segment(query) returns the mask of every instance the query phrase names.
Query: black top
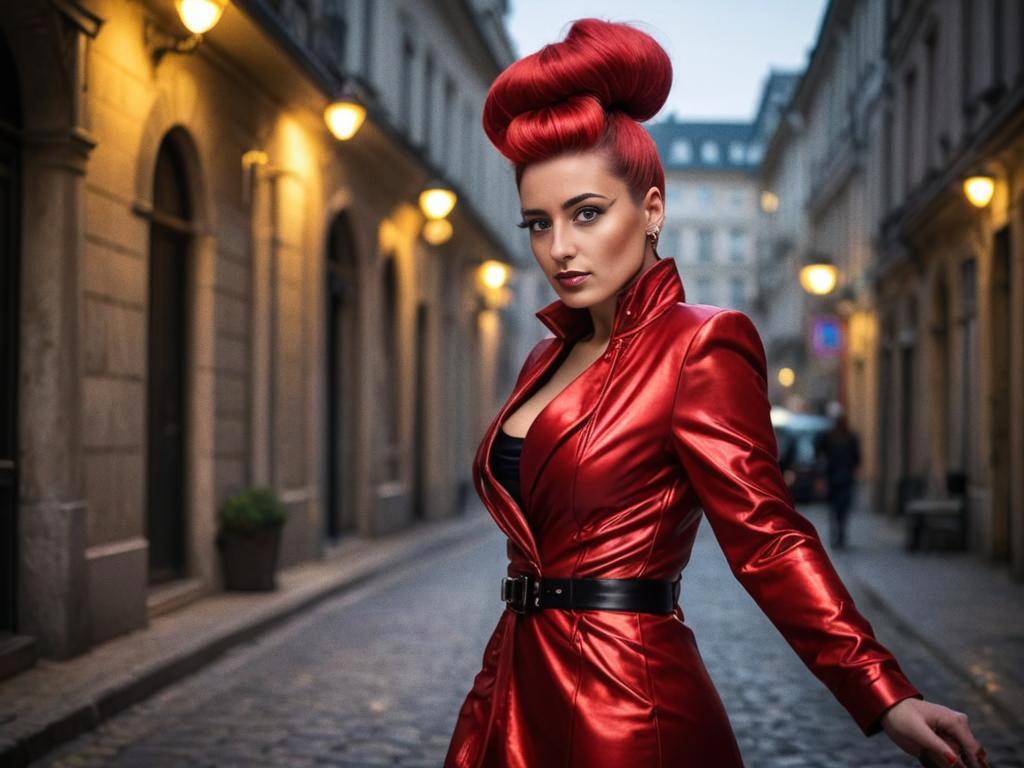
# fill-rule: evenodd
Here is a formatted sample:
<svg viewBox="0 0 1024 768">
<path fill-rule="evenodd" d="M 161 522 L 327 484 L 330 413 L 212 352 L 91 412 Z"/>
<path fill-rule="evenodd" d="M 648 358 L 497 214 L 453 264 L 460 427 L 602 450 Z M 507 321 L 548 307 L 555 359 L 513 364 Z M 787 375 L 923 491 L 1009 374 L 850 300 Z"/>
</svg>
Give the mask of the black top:
<svg viewBox="0 0 1024 768">
<path fill-rule="evenodd" d="M 509 492 L 521 509 L 523 505 L 521 496 L 519 466 L 522 444 L 525 438 L 510 435 L 499 426 L 492 448 L 490 458 L 491 470 L 495 477 Z"/>
</svg>

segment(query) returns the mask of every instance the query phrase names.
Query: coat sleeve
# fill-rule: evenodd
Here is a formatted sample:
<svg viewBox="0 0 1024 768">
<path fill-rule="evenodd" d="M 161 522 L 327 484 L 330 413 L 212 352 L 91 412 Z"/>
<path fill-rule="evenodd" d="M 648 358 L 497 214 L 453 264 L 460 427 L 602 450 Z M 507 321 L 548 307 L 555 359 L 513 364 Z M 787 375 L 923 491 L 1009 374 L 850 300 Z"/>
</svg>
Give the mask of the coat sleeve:
<svg viewBox="0 0 1024 768">
<path fill-rule="evenodd" d="M 924 698 L 905 676 L 893 655 L 875 638 L 872 626 L 856 607 L 827 554 L 812 523 L 796 510 L 779 466 L 767 392 L 766 355 L 760 338 L 750 317 L 736 310 L 721 310 L 711 317 L 695 332 L 681 366 L 674 395 L 669 439 L 698 497 L 733 574 L 813 674 L 823 682 L 868 737 L 881 731 L 880 717 L 890 706 L 907 697 Z"/>
</svg>

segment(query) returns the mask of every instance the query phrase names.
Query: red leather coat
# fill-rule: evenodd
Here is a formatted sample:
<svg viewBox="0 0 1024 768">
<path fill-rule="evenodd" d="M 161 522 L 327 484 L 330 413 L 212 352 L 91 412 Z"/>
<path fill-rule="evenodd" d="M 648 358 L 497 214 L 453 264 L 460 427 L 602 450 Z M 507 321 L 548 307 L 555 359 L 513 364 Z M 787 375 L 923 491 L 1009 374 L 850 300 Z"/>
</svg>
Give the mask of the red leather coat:
<svg viewBox="0 0 1024 768">
<path fill-rule="evenodd" d="M 592 330 L 588 312 L 555 301 L 535 314 L 553 332 L 532 349 L 509 397 L 486 432 L 472 467 L 476 489 L 500 529 L 507 535 L 508 575 L 526 572 L 549 577 L 673 579 L 686 567 L 703 510 L 734 574 L 810 670 L 832 692 L 867 737 L 879 731 L 881 712 L 904 697 L 923 698 L 875 635 L 838 576 L 812 524 L 796 510 L 779 468 L 766 390 L 766 361 L 762 341 L 749 317 L 738 311 L 686 302 L 674 259 L 663 257 L 620 293 L 606 353 L 569 383 L 538 415 L 523 441 L 520 471 L 524 510 L 495 479 L 486 460 L 503 419 L 528 398 L 562 362 L 572 343 Z M 545 609 L 521 615 L 506 607 L 484 649 L 482 665 L 459 711 L 444 765 L 448 768 L 731 768 L 744 765 L 727 716 L 678 603 L 672 614 Z"/>
</svg>

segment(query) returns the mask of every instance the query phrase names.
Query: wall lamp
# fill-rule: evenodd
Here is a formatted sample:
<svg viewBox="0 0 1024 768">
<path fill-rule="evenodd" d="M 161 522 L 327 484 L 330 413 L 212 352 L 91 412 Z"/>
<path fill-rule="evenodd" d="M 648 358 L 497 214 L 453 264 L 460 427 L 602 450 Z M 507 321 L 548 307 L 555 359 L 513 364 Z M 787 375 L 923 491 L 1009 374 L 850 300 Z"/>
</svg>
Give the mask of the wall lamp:
<svg viewBox="0 0 1024 768">
<path fill-rule="evenodd" d="M 445 218 L 455 206 L 457 199 L 456 193 L 449 187 L 439 180 L 432 180 L 420 192 L 418 202 L 422 213 L 429 219 L 437 220 Z"/>
<path fill-rule="evenodd" d="M 815 295 L 828 295 L 836 286 L 838 275 L 838 269 L 828 258 L 813 258 L 799 270 L 799 278 L 801 285 L 806 292 Z"/>
<path fill-rule="evenodd" d="M 477 266 L 477 277 L 479 292 L 478 297 L 485 309 L 501 309 L 507 306 L 512 298 L 512 294 L 507 285 L 511 272 L 510 266 L 496 259 L 488 259 Z"/>
<path fill-rule="evenodd" d="M 974 175 L 965 179 L 962 185 L 963 191 L 969 202 L 974 206 L 978 208 L 985 208 L 991 201 L 994 194 L 994 181 L 993 177 L 985 175 Z"/>
<path fill-rule="evenodd" d="M 453 236 L 453 226 L 447 218 L 440 219 L 429 219 L 424 223 L 421 234 L 426 242 L 431 245 L 440 245 L 448 241 Z"/>
<path fill-rule="evenodd" d="M 153 19 L 147 17 L 144 29 L 144 41 L 146 46 L 150 51 L 155 66 L 166 53 L 190 53 L 196 49 L 201 42 L 204 34 L 214 27 L 220 19 L 228 0 L 174 0 L 180 22 L 192 34 L 183 38 L 176 37 L 161 29 Z"/>
<path fill-rule="evenodd" d="M 333 136 L 340 141 L 346 141 L 352 138 L 358 131 L 364 122 L 367 113 L 365 95 L 351 79 L 346 78 L 336 96 L 324 110 L 324 120 Z"/>
</svg>

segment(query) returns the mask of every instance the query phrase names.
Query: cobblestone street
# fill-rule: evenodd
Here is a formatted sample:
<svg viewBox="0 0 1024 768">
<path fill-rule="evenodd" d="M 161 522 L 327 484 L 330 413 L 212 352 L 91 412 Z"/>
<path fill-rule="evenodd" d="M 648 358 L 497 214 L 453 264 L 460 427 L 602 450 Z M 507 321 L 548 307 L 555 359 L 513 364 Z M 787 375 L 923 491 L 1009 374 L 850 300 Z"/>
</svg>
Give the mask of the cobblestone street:
<svg viewBox="0 0 1024 768">
<path fill-rule="evenodd" d="M 496 585 L 505 568 L 504 538 L 496 528 L 493 535 L 474 539 L 333 599 L 254 643 L 239 647 L 198 673 L 123 713 L 34 764 L 38 766 L 247 766 L 440 766 L 457 710 L 479 666 L 483 646 L 501 611 Z M 681 603 L 732 720 L 748 767 L 841 766 L 872 768 L 918 765 L 881 734 L 866 740 L 844 710 L 804 666 L 731 575 L 705 520 L 683 581 Z M 882 641 L 893 650 L 910 678 L 933 700 L 967 712 L 975 733 L 987 748 L 992 768 L 1023 768 L 1020 739 L 973 690 L 914 641 L 904 638 L 858 600 Z M 674 766 L 698 766 L 693 756 L 677 756 Z M 809 516 L 821 532 L 825 521 L 815 509 Z"/>
</svg>

